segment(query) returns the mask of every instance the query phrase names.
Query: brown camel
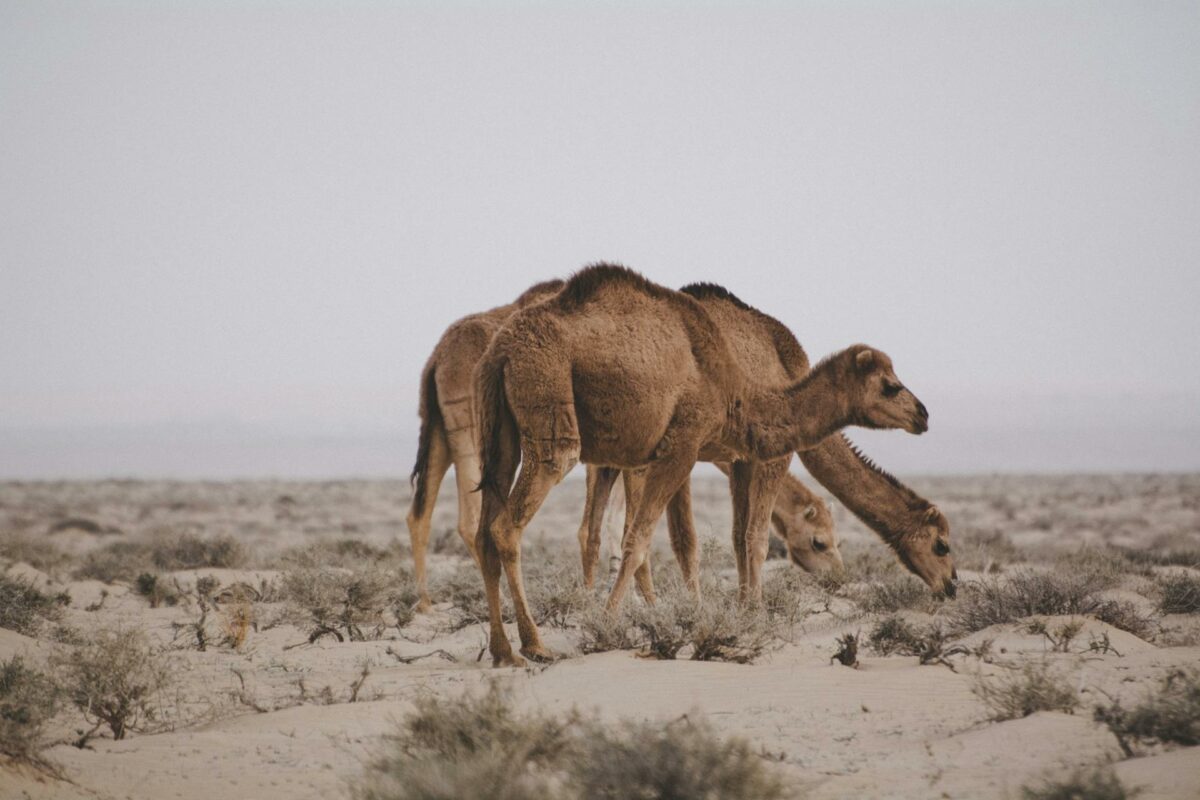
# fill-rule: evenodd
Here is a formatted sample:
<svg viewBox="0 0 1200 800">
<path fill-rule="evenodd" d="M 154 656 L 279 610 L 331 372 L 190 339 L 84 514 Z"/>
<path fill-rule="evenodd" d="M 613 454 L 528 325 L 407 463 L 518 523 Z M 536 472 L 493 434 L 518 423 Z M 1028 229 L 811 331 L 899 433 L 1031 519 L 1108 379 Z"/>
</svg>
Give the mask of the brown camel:
<svg viewBox="0 0 1200 800">
<path fill-rule="evenodd" d="M 802 379 L 783 386 L 761 385 L 742 369 L 720 327 L 693 297 L 661 287 L 627 268 L 601 264 L 579 271 L 554 298 L 514 313 L 496 334 L 476 371 L 483 501 L 477 544 L 491 614 L 490 649 L 495 665 L 524 663 L 514 655 L 501 625 L 499 581 L 502 564 L 507 576 L 525 657 L 550 658 L 526 604 L 520 562 L 520 534 L 549 491 L 579 461 L 638 471 L 639 491 L 626 500 L 632 519 L 624 535 L 622 561 L 608 604 L 614 609 L 644 561 L 653 525 L 698 460 L 780 462 L 794 451 L 812 448 L 846 425 L 926 431 L 928 415 L 922 403 L 898 381 L 887 354 L 864 345 L 855 345 L 820 362 Z"/>
<path fill-rule="evenodd" d="M 430 608 L 426 572 L 426 554 L 434 505 L 444 476 L 452 463 L 455 468 L 459 508 L 458 531 L 472 555 L 476 556 L 474 543 L 482 498 L 475 491 L 480 478 L 472 374 L 494 334 L 512 313 L 552 295 L 564 286 L 562 280 L 554 280 L 538 284 L 525 291 L 512 303 L 465 317 L 452 324 L 441 337 L 423 369 L 421 380 L 419 411 L 421 420 L 417 459 L 412 474 L 415 489 L 407 519 L 413 552 L 415 577 L 419 595 L 418 610 L 425 611 Z"/>
<path fill-rule="evenodd" d="M 841 435 L 829 437 L 817 447 L 799 453 L 810 472 L 895 550 L 901 562 L 936 591 L 953 597 L 956 574 L 949 553 L 949 524 L 937 508 L 875 465 Z M 681 290 L 700 301 L 733 344 L 742 365 L 751 364 L 755 375 L 784 380 L 805 375 L 809 369 L 808 357 L 789 330 L 776 320 L 741 301 L 722 287 L 707 284 L 693 284 Z M 828 566 L 837 548 L 821 548 L 819 539 L 812 539 L 813 548 L 803 549 L 810 529 L 816 537 L 825 529 L 832 539 L 832 522 L 817 521 L 809 530 L 795 525 L 785 534 L 792 559 L 810 571 L 820 571 L 819 558 Z M 771 520 L 782 533 L 785 523 L 780 517 L 797 519 L 796 514 L 781 513 L 781 508 L 804 508 L 807 513 L 825 512 L 824 504 L 788 474 L 776 500 Z M 687 502 L 685 497 L 673 499 L 668 507 L 668 525 L 682 526 L 684 530 L 672 530 L 672 542 L 696 540 L 690 512 L 674 505 Z M 787 485 L 793 480 L 810 499 L 797 498 Z M 601 516 L 605 495 L 598 495 Z M 589 509 L 594 504 L 589 483 Z M 687 576 L 689 567 L 681 561 L 681 567 Z M 740 535 L 735 529 L 735 549 Z M 730 476 L 728 466 L 721 467 Z"/>
</svg>

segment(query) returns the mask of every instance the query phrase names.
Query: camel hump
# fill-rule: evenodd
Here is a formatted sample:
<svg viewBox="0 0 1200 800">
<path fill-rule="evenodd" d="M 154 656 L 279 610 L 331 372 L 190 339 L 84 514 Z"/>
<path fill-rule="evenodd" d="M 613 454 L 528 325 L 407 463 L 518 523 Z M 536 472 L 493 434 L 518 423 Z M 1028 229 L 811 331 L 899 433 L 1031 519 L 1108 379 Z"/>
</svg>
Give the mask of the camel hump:
<svg viewBox="0 0 1200 800">
<path fill-rule="evenodd" d="M 717 299 L 726 301 L 743 310 L 755 310 L 723 286 L 708 282 L 697 282 L 682 287 L 679 291 L 700 300 Z"/>
<path fill-rule="evenodd" d="M 666 288 L 654 283 L 639 273 L 623 265 L 601 262 L 583 268 L 570 277 L 558 295 L 556 300 L 565 308 L 575 308 L 584 304 L 604 290 L 618 288 L 630 289 L 654 298 L 667 298 L 673 294 Z"/>
<path fill-rule="evenodd" d="M 515 304 L 518 308 L 522 308 L 545 299 L 561 290 L 566 282 L 560 279 L 552 279 L 535 284 L 527 289 L 515 300 Z"/>
</svg>

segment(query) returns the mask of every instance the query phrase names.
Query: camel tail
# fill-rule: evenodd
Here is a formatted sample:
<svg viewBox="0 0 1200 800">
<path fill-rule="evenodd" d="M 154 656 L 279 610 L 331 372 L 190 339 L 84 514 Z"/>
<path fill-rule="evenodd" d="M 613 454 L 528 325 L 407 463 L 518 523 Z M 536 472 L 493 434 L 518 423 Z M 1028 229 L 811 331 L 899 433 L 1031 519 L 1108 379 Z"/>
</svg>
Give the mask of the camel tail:
<svg viewBox="0 0 1200 800">
<path fill-rule="evenodd" d="M 419 415 L 421 420 L 416 461 L 409 480 L 415 487 L 414 491 L 412 511 L 418 517 L 422 515 L 427 501 L 427 482 L 428 465 L 432 439 L 443 423 L 438 397 L 435 375 L 436 364 L 432 358 L 423 369 L 420 388 Z"/>
<path fill-rule="evenodd" d="M 479 426 L 481 453 L 481 479 L 477 490 L 483 493 L 484 498 L 481 530 L 487 527 L 495 513 L 504 505 L 511 487 L 514 460 L 520 453 L 515 422 L 506 398 L 504 373 L 507 357 L 488 354 L 479 365 L 475 376 L 477 397 L 479 401 Z"/>
</svg>

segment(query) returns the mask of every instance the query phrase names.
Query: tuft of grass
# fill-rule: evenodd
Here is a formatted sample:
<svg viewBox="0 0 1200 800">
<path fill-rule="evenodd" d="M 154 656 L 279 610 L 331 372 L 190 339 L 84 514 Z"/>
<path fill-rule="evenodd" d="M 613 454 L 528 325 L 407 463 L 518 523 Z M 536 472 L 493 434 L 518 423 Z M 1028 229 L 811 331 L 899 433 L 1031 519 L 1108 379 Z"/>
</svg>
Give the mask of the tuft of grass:
<svg viewBox="0 0 1200 800">
<path fill-rule="evenodd" d="M 28 636 L 36 636 L 46 621 L 58 621 L 62 616 L 62 607 L 70 603 L 70 596 L 65 591 L 56 595 L 47 594 L 39 589 L 30 581 L 21 577 L 2 574 L 0 578 L 0 628 L 6 628 Z"/>
<path fill-rule="evenodd" d="M 1103 767 L 1089 771 L 1078 770 L 1064 779 L 1051 779 L 1036 787 L 1024 786 L 1021 791 L 1023 800 L 1129 800 L 1140 794 L 1140 789 L 1126 789 L 1110 767 Z"/>
<path fill-rule="evenodd" d="M 873 651 L 885 656 L 895 654 L 918 657 L 920 665 L 941 664 L 955 670 L 948 660 L 949 656 L 968 653 L 964 647 L 951 645 L 952 637 L 939 625 L 917 626 L 896 615 L 891 615 L 876 624 L 867 638 Z"/>
<path fill-rule="evenodd" d="M 707 724 L 683 717 L 669 724 L 623 723 L 613 727 L 574 712 L 563 717 L 519 713 L 507 697 L 494 682 L 485 694 L 448 701 L 429 697 L 417 699 L 414 709 L 367 766 L 366 773 L 353 791 L 357 800 L 450 800 L 454 798 L 512 800 L 548 796 L 564 800 L 613 800 L 628 798 L 708 798 L 774 800 L 787 796 L 784 785 L 747 743 L 739 739 L 721 740 Z"/>
<path fill-rule="evenodd" d="M 53 681 L 42 673 L 26 665 L 19 655 L 0 663 L 0 753 L 13 759 L 42 766 L 47 764 L 38 754 L 45 745 L 45 727 L 58 711 L 60 693 Z"/>
<path fill-rule="evenodd" d="M 1187 614 L 1200 613 L 1200 578 L 1184 573 L 1177 573 L 1159 579 L 1158 583 L 1161 594 L 1158 606 L 1159 611 L 1164 614 Z"/>
<path fill-rule="evenodd" d="M 81 712 L 88 723 L 94 725 L 93 732 L 101 726 L 107 726 L 116 740 L 123 739 L 130 732 L 144 731 L 162 717 L 161 692 L 170 684 L 171 672 L 163 655 L 153 648 L 145 634 L 135 629 L 102 629 L 90 633 L 83 645 L 53 656 L 51 662 L 58 674 L 64 693 Z"/>
<path fill-rule="evenodd" d="M 1079 699 L 1074 689 L 1062 678 L 1053 672 L 1047 663 L 1029 663 L 1019 670 L 992 680 L 979 679 L 971 689 L 993 712 L 992 719 L 998 721 L 1023 718 L 1039 711 L 1060 711 L 1072 714 L 1079 705 Z"/>
<path fill-rule="evenodd" d="M 785 569 L 776 569 L 769 572 L 762 580 L 763 606 L 770 620 L 782 628 L 789 628 L 801 622 L 808 616 L 822 609 L 822 600 L 817 589 L 817 585 L 807 573 L 789 567 Z"/>
<path fill-rule="evenodd" d="M 244 546 L 232 536 L 203 537 L 188 533 L 183 533 L 155 541 L 151 546 L 151 556 L 154 565 L 161 570 L 172 571 L 205 568 L 240 568 L 248 562 L 248 554 Z"/>
<path fill-rule="evenodd" d="M 1187 746 L 1200 745 L 1200 670 L 1175 670 L 1166 676 L 1156 692 L 1147 696 L 1142 702 L 1127 710 L 1118 702 L 1096 708 L 1094 712 L 1095 719 L 1107 725 L 1117 738 L 1126 755 L 1134 756 L 1133 744 L 1174 743 Z"/>
<path fill-rule="evenodd" d="M 905 609 L 932 611 L 935 603 L 926 584 L 912 576 L 905 574 L 895 574 L 868 584 L 864 587 L 851 593 L 851 597 L 866 613 L 890 613 Z"/>
</svg>

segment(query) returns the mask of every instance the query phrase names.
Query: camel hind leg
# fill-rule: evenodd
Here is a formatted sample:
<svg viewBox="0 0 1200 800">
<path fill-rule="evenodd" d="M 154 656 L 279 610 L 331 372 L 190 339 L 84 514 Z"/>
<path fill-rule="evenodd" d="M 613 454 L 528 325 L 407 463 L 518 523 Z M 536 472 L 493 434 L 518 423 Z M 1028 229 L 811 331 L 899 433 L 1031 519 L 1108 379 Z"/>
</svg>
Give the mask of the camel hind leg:
<svg viewBox="0 0 1200 800">
<path fill-rule="evenodd" d="M 482 501 L 480 493 L 476 491 L 481 479 L 481 473 L 475 433 L 473 429 L 451 433 L 449 439 L 454 461 L 458 503 L 458 532 L 472 557 L 478 562 L 479 558 L 475 541 L 479 523 Z"/>
<path fill-rule="evenodd" d="M 682 573 L 685 584 L 692 594 L 698 597 L 700 593 L 697 538 L 692 511 L 689 475 L 669 502 L 667 507 L 668 525 L 671 546 Z"/>
<path fill-rule="evenodd" d="M 431 434 L 428 460 L 424 467 L 425 495 L 424 507 L 417 512 L 415 499 L 407 517 L 414 563 L 414 577 L 417 583 L 418 599 L 417 611 L 426 613 L 431 607 L 431 600 L 428 593 L 426 567 L 427 550 L 431 529 L 431 521 L 440 487 L 445 475 L 451 464 L 451 454 L 444 429 L 439 425 Z"/>
<path fill-rule="evenodd" d="M 620 471 L 610 467 L 596 467 L 589 465 L 587 469 L 587 486 L 584 512 L 578 533 L 585 588 L 590 589 L 594 586 L 596 570 L 599 559 L 604 517 L 612 490 Z"/>
</svg>

